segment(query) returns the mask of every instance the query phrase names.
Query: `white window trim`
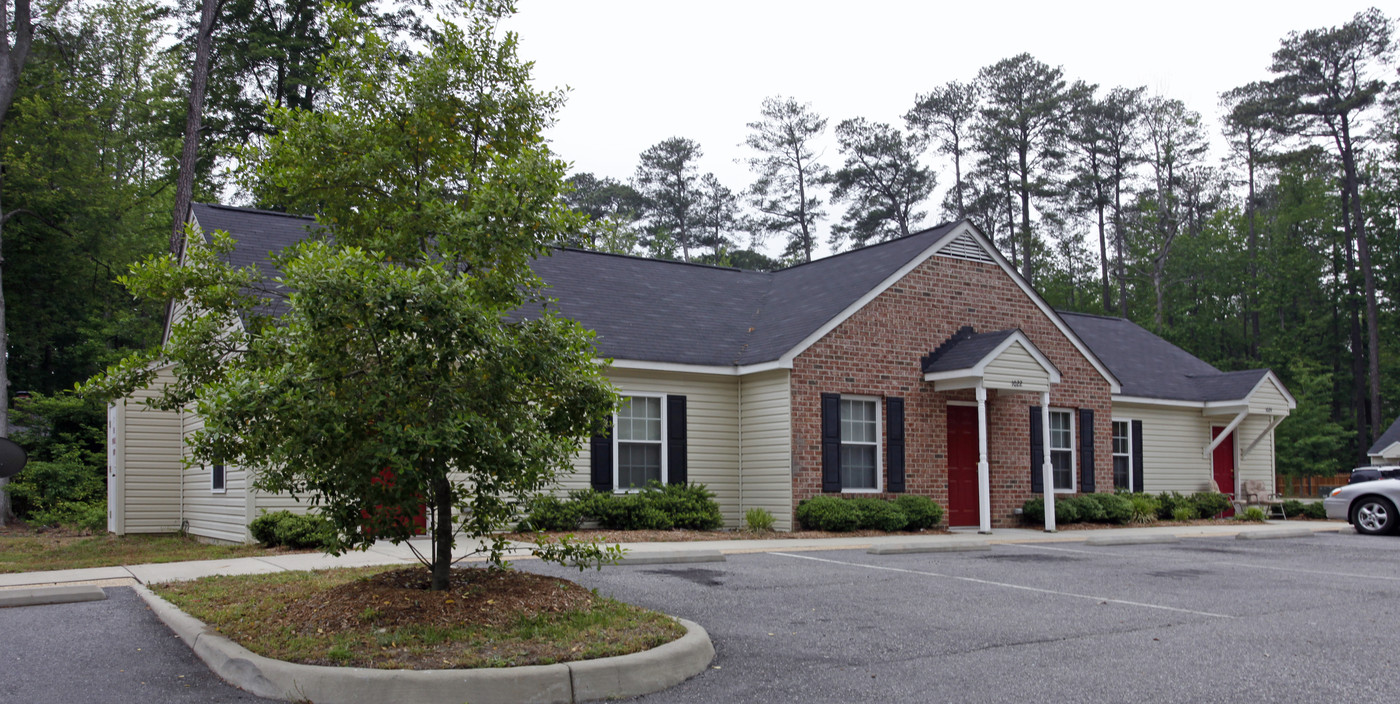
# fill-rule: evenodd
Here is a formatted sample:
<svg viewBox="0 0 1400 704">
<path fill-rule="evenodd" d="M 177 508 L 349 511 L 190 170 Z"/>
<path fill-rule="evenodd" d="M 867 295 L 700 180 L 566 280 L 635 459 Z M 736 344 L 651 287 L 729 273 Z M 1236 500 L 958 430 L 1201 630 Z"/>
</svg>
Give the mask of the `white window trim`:
<svg viewBox="0 0 1400 704">
<path fill-rule="evenodd" d="M 228 468 L 226 464 L 217 464 L 215 465 L 210 465 L 210 490 L 212 494 L 227 494 L 228 472 Z M 223 476 L 223 486 L 216 486 L 214 481 L 216 474 L 214 466 L 219 466 L 223 468 L 222 472 Z"/>
<path fill-rule="evenodd" d="M 883 443 L 883 405 L 881 397 L 841 394 L 838 399 L 843 400 L 873 402 L 875 409 L 875 427 L 876 431 L 875 452 L 875 466 L 876 486 L 872 488 L 849 488 L 844 485 L 844 478 L 842 484 L 842 493 L 859 494 L 876 494 L 884 492 Z M 867 443 L 850 443 L 853 445 L 858 444 L 863 445 Z M 845 445 L 844 440 L 840 445 Z"/>
<path fill-rule="evenodd" d="M 1132 424 L 1135 419 L 1115 417 L 1111 418 L 1110 433 L 1110 438 L 1111 460 L 1122 455 L 1112 451 L 1112 424 L 1123 423 L 1127 425 L 1127 442 L 1128 450 L 1126 455 L 1128 459 L 1128 491 L 1133 492 L 1141 492 L 1142 488 L 1133 486 L 1134 479 L 1133 454 L 1133 441 Z"/>
<path fill-rule="evenodd" d="M 656 398 L 660 400 L 661 423 L 660 436 L 660 461 L 661 467 L 660 480 L 663 485 L 668 483 L 668 418 L 666 394 L 661 393 L 638 392 L 634 393 L 623 392 L 618 394 L 622 398 Z M 624 488 L 620 486 L 619 469 L 620 455 L 619 450 L 618 415 L 616 411 L 612 415 L 613 428 L 612 437 L 612 482 L 614 494 L 626 494 L 639 492 L 642 488 Z"/>
<path fill-rule="evenodd" d="M 1063 489 L 1055 486 L 1054 492 L 1058 494 L 1074 494 L 1078 492 L 1077 450 L 1076 415 L 1075 409 L 1050 407 L 1049 414 L 1064 413 L 1069 417 L 1070 487 Z M 1052 454 L 1056 449 L 1049 445 L 1047 449 L 1047 454 Z M 1049 436 L 1053 443 L 1054 431 L 1050 428 Z"/>
</svg>

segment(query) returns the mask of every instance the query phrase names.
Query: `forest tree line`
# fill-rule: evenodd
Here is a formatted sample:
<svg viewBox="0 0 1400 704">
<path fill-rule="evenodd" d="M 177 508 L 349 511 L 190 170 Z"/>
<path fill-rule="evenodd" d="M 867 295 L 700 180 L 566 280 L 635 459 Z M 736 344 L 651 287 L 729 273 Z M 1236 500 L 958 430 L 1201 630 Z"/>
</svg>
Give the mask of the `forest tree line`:
<svg viewBox="0 0 1400 704">
<path fill-rule="evenodd" d="M 698 169 L 703 147 L 683 136 L 665 140 L 639 154 L 637 170 L 623 178 L 577 172 L 568 200 L 592 222 L 560 244 L 769 270 L 810 260 L 822 242 L 841 250 L 900 237 L 940 221 L 969 218 L 990 238 L 1054 307 L 1128 317 L 1225 370 L 1271 366 L 1299 400 L 1299 409 L 1279 429 L 1278 468 L 1292 474 L 1331 473 L 1354 463 L 1400 409 L 1400 81 L 1395 80 L 1393 22 L 1377 10 L 1366 10 L 1340 27 L 1301 30 L 1282 38 L 1259 81 L 1227 92 L 1218 106 L 1194 106 L 1138 88 L 1095 86 L 1022 53 L 918 94 L 899 125 L 852 116 L 835 122 L 794 97 L 772 97 L 759 106 L 743 146 L 752 182 L 728 185 Z M 62 4 L 7 3 L 9 23 L 0 52 L 0 262 L 7 398 L 23 393 L 11 420 L 31 455 L 31 468 L 10 487 L 21 515 L 99 503 L 104 493 L 103 404 L 61 394 L 128 352 L 157 343 L 165 310 L 138 306 L 116 280 L 135 261 L 169 249 L 202 15 L 209 50 L 194 163 L 183 172 L 195 200 L 284 209 L 274 195 L 241 193 L 232 175 L 242 153 L 269 133 L 268 105 L 318 109 L 324 88 L 315 68 L 328 42 L 323 5 L 316 0 L 184 0 L 176 6 L 144 0 L 91 0 Z M 404 44 L 433 31 L 428 9 L 354 1 L 352 11 Z M 1223 113 L 1228 156 L 1211 156 L 1205 113 Z M 826 159 L 816 147 L 829 133 L 840 152 Z"/>
</svg>

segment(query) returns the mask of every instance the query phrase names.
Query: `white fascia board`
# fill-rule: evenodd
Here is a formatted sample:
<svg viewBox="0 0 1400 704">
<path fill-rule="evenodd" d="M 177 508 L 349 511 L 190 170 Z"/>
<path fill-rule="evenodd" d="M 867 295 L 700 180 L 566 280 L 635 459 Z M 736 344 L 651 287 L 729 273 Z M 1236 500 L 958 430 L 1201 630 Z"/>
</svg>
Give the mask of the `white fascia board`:
<svg viewBox="0 0 1400 704">
<path fill-rule="evenodd" d="M 1288 404 L 1288 408 L 1292 410 L 1297 408 L 1297 404 L 1296 400 L 1271 370 L 1265 370 L 1265 374 L 1261 378 L 1244 398 L 1246 400 L 1253 396 L 1267 382 L 1271 382 L 1285 398 Z"/>
<path fill-rule="evenodd" d="M 1205 409 L 1205 402 L 1193 401 L 1117 395 L 1113 395 L 1111 401 L 1116 404 L 1125 404 L 1184 408 Z"/>
<path fill-rule="evenodd" d="M 1396 442 L 1377 452 L 1369 453 L 1371 457 L 1376 458 L 1393 459 L 1400 458 L 1400 442 Z"/>
<path fill-rule="evenodd" d="M 651 371 L 700 374 L 727 376 L 740 376 L 779 369 L 790 369 L 792 365 L 776 361 L 741 366 L 703 365 L 642 360 L 612 359 L 595 358 L 592 362 L 606 368 Z"/>
<path fill-rule="evenodd" d="M 1248 403 L 1243 400 L 1224 401 L 1208 402 L 1203 405 L 1203 415 L 1211 416 L 1228 415 L 1242 413 L 1248 414 L 1249 410 Z"/>
</svg>

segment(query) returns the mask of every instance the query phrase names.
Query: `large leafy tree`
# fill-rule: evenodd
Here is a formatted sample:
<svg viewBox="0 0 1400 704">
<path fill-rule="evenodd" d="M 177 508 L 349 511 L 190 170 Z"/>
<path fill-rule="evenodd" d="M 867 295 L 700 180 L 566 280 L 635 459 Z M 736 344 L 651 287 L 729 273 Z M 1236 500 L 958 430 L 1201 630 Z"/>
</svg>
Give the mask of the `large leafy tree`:
<svg viewBox="0 0 1400 704">
<path fill-rule="evenodd" d="M 844 120 L 836 127 L 836 136 L 845 161 L 842 167 L 829 176 L 833 199 L 849 202 L 842 224 L 833 228 L 831 239 L 834 246 L 849 238 L 855 246 L 907 236 L 922 219 L 925 212 L 917 210 L 936 186 L 936 176 L 931 170 L 919 164 L 919 157 L 927 145 L 921 136 L 904 134 L 887 124 L 870 122 L 862 118 Z"/>
<path fill-rule="evenodd" d="M 761 111 L 762 119 L 747 124 L 751 132 L 743 143 L 760 154 L 746 161 L 758 177 L 748 190 L 751 200 L 758 213 L 754 223 L 759 234 L 782 234 L 786 240 L 783 257 L 810 263 L 816 240 L 816 223 L 826 215 L 817 188 L 830 171 L 816 159 L 815 143 L 826 130 L 827 120 L 815 112 L 810 105 L 779 96 L 764 99 Z"/>
<path fill-rule="evenodd" d="M 322 64 L 327 88 L 325 110 L 273 109 L 269 115 L 277 133 L 243 157 L 257 167 L 245 185 L 263 200 L 315 215 L 322 234 L 282 254 L 272 292 L 254 269 L 236 270 L 223 263 L 231 240 L 217 235 L 211 247 L 193 247 L 184 267 L 169 257 L 153 258 L 129 280 L 138 292 L 188 303 L 195 312 L 173 328 L 168 345 L 115 367 L 100 386 L 117 389 L 150 380 L 150 363 L 173 363 L 176 379 L 159 401 L 167 407 L 193 402 L 207 425 L 193 439 L 193 455 L 202 462 L 218 459 L 249 468 L 259 489 L 308 497 L 338 528 L 334 551 L 366 547 L 377 539 L 408 540 L 420 505 L 431 513 L 432 554 L 419 556 L 431 570 L 433 589 L 447 588 L 455 533 L 477 543 L 493 565 L 503 566 L 506 542 L 497 531 L 515 518 L 516 506 L 548 487 L 616 400 L 591 359 L 593 352 L 586 330 L 549 312 L 529 263 L 576 223 L 561 201 L 564 164 L 551 156 L 540 135 L 561 102 L 560 94 L 537 92 L 529 86 L 529 66 L 517 58 L 515 37 L 495 29 L 509 2 L 445 22 L 423 53 L 393 62 L 389 43 L 348 12 L 332 13 L 330 49 Z M 601 559 L 600 549 L 541 547 L 545 558 Z M 287 309 L 275 321 L 259 315 L 268 301 L 282 299 Z"/>
</svg>

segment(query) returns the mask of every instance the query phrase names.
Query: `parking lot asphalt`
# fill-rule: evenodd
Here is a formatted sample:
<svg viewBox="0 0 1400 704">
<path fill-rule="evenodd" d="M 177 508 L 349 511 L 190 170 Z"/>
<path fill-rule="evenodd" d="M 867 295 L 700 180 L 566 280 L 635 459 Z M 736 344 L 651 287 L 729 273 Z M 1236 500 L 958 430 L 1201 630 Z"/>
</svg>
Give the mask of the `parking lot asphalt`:
<svg viewBox="0 0 1400 704">
<path fill-rule="evenodd" d="M 637 699 L 642 702 L 1027 702 L 1206 702 L 1229 698 L 1274 701 L 1400 700 L 1396 642 L 1400 637 L 1400 539 L 1319 533 L 1316 537 L 1257 541 L 1199 537 L 1174 544 L 1091 546 L 1080 543 L 995 545 L 987 552 L 874 555 L 854 550 L 729 555 L 725 563 L 619 566 L 582 573 L 524 560 L 519 567 L 567 577 L 614 597 L 699 622 L 708 629 L 718 652 L 710 670 L 678 687 Z"/>
</svg>

